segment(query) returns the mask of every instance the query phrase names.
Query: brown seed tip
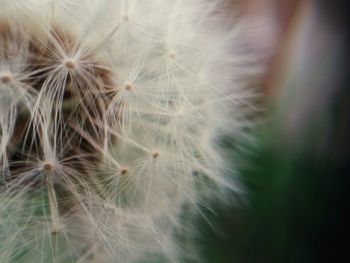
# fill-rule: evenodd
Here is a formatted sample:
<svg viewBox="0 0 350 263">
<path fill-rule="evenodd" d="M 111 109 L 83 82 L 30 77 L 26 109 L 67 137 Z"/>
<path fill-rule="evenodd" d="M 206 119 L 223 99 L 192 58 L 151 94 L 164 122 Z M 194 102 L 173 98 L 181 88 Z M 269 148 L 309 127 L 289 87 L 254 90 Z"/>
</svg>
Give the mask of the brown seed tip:
<svg viewBox="0 0 350 263">
<path fill-rule="evenodd" d="M 53 165 L 50 163 L 46 163 L 43 165 L 43 169 L 47 172 L 51 172 L 53 169 Z"/>
<path fill-rule="evenodd" d="M 126 175 L 128 173 L 128 169 L 126 168 L 122 168 L 121 171 L 121 175 Z"/>
<path fill-rule="evenodd" d="M 56 221 L 52 223 L 51 227 L 51 231 L 50 231 L 52 235 L 56 235 L 62 232 L 63 228 L 63 226 Z M 57 219 L 58 218 L 54 219 L 57 220 Z"/>
<path fill-rule="evenodd" d="M 124 15 L 126 16 L 123 16 L 123 20 L 126 22 L 128 22 L 130 19 L 128 15 Z"/>
<path fill-rule="evenodd" d="M 199 171 L 195 170 L 193 170 L 192 173 L 193 176 L 199 176 L 200 175 Z"/>
<path fill-rule="evenodd" d="M 12 76 L 9 74 L 5 74 L 1 76 L 0 79 L 3 84 L 9 84 L 12 80 Z"/>
<path fill-rule="evenodd" d="M 51 233 L 52 235 L 56 235 L 60 233 L 61 230 L 59 228 L 53 227 L 52 226 Z"/>
<path fill-rule="evenodd" d="M 175 53 L 173 52 L 172 51 L 169 55 L 169 56 L 171 59 L 175 59 L 176 57 Z"/>
<path fill-rule="evenodd" d="M 132 83 L 128 82 L 126 82 L 125 85 L 125 90 L 129 91 L 133 90 L 133 86 Z"/>
<path fill-rule="evenodd" d="M 65 65 L 67 69 L 71 70 L 75 68 L 76 65 L 74 61 L 70 59 L 69 59 L 65 61 Z"/>
<path fill-rule="evenodd" d="M 160 152 L 154 152 L 153 154 L 153 158 L 156 159 L 158 158 L 160 154 L 158 153 Z"/>
</svg>

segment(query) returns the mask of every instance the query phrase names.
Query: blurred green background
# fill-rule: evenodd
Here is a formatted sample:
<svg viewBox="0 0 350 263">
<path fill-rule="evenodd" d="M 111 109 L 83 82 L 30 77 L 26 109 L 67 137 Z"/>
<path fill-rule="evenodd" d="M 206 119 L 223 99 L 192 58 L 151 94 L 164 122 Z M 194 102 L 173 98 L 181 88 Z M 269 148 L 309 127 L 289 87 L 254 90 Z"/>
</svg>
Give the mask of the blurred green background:
<svg viewBox="0 0 350 263">
<path fill-rule="evenodd" d="M 203 234 L 197 237 L 197 244 L 201 247 L 202 263 L 269 263 L 350 262 L 349 222 L 350 182 L 350 82 L 349 14 L 347 15 L 346 1 L 337 0 L 333 1 L 314 0 L 308 6 L 309 10 L 299 17 L 288 45 L 293 47 L 282 55 L 287 57 L 284 73 L 279 78 L 278 94 L 266 113 L 269 118 L 254 131 L 256 137 L 260 140 L 259 144 L 238 154 L 235 143 L 231 141 L 226 142 L 228 151 L 232 151 L 232 161 L 240 164 L 241 179 L 246 189 L 246 194 L 239 199 L 232 197 L 233 203 L 231 209 L 214 204 L 215 212 L 207 212 L 206 215 L 213 225 L 208 224 L 205 219 L 199 217 L 198 222 Z"/>
<path fill-rule="evenodd" d="M 347 132 L 350 128 L 340 116 L 349 116 L 349 100 L 334 110 L 334 118 L 338 120 L 334 125 L 331 145 L 327 145 L 326 150 L 322 152 L 317 151 L 320 134 L 314 133 L 314 141 L 310 138 L 307 144 L 302 147 L 294 147 L 285 143 L 280 132 L 265 130 L 259 133 L 265 140 L 257 153 L 244 163 L 242 170 L 242 179 L 245 183 L 247 192 L 246 199 L 241 202 L 240 206 L 229 209 L 221 207 L 216 209 L 217 215 L 207 213 L 215 228 L 208 225 L 203 219 L 199 219 L 203 229 L 203 236 L 198 239 L 205 262 L 229 263 L 234 262 L 244 263 L 305 262 L 350 262 L 347 252 L 349 236 L 347 225 L 350 218 L 348 214 L 348 193 L 350 170 L 347 162 L 349 142 Z"/>
</svg>

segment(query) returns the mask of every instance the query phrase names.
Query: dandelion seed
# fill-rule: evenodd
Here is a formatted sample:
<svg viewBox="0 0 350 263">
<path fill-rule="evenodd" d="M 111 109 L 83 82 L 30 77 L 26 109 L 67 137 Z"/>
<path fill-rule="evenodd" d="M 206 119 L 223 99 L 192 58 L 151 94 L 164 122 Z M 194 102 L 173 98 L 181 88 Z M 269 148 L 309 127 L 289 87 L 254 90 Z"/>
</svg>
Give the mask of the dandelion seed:
<svg viewBox="0 0 350 263">
<path fill-rule="evenodd" d="M 169 56 L 171 59 L 175 59 L 176 57 L 175 52 L 171 52 L 170 51 Z"/>
<path fill-rule="evenodd" d="M 126 168 L 122 168 L 120 172 L 122 176 L 123 175 L 127 175 L 128 173 L 128 169 Z"/>
<path fill-rule="evenodd" d="M 125 90 L 130 91 L 132 91 L 134 88 L 132 84 L 133 83 L 127 82 L 126 82 L 125 86 Z"/>
<path fill-rule="evenodd" d="M 13 77 L 12 76 L 10 73 L 4 73 L 6 74 L 1 74 L 0 79 L 3 84 L 8 84 L 12 82 L 13 81 Z"/>
<path fill-rule="evenodd" d="M 52 172 L 54 168 L 53 164 L 49 163 L 44 163 L 43 166 L 43 170 L 47 172 Z"/>
<path fill-rule="evenodd" d="M 155 160 L 156 159 L 160 156 L 159 152 L 154 152 L 152 156 Z"/>
<path fill-rule="evenodd" d="M 72 70 L 76 68 L 76 64 L 74 60 L 70 59 L 67 59 L 64 64 L 65 64 L 65 65 L 68 70 Z"/>
<path fill-rule="evenodd" d="M 124 15 L 126 16 L 123 16 L 123 20 L 126 22 L 129 22 L 130 18 L 128 15 Z"/>
</svg>

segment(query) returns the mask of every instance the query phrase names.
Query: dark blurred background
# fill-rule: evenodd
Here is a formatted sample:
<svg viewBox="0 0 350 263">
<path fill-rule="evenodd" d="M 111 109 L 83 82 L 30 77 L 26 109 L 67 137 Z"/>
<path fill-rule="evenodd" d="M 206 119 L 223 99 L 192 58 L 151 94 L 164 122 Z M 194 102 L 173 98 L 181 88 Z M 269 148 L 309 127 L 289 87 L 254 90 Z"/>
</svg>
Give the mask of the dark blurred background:
<svg viewBox="0 0 350 263">
<path fill-rule="evenodd" d="M 232 199 L 234 204 L 231 208 L 216 206 L 215 212 L 207 212 L 207 216 L 214 227 L 210 226 L 203 218 L 198 220 L 204 234 L 197 238 L 203 257 L 203 262 L 233 263 L 322 262 L 350 262 L 349 222 L 350 168 L 349 162 L 350 150 L 350 113 L 349 48 L 347 44 L 349 39 L 349 17 L 345 1 L 334 1 L 253 0 L 241 1 L 245 16 L 253 18 L 266 18 L 273 27 L 267 37 L 273 51 L 268 59 L 268 69 L 260 85 L 263 91 L 266 110 L 265 119 L 254 131 L 255 136 L 261 140 L 260 144 L 252 146 L 241 152 L 239 161 L 242 180 L 246 188 L 245 197 Z M 232 151 L 232 159 L 237 163 L 236 142 L 226 141 L 228 152 Z"/>
</svg>

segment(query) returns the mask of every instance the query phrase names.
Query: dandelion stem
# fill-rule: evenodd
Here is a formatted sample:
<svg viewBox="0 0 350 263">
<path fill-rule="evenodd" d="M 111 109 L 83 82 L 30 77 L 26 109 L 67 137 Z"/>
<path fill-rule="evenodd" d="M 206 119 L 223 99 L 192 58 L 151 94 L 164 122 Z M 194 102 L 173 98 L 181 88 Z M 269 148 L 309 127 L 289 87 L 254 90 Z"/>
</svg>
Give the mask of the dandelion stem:
<svg viewBox="0 0 350 263">
<path fill-rule="evenodd" d="M 51 221 L 51 233 L 54 234 L 58 233 L 60 231 L 59 216 L 59 212 L 58 207 L 57 198 L 53 183 L 52 182 L 50 179 L 47 179 L 48 196 L 49 200 L 50 211 Z"/>
</svg>

